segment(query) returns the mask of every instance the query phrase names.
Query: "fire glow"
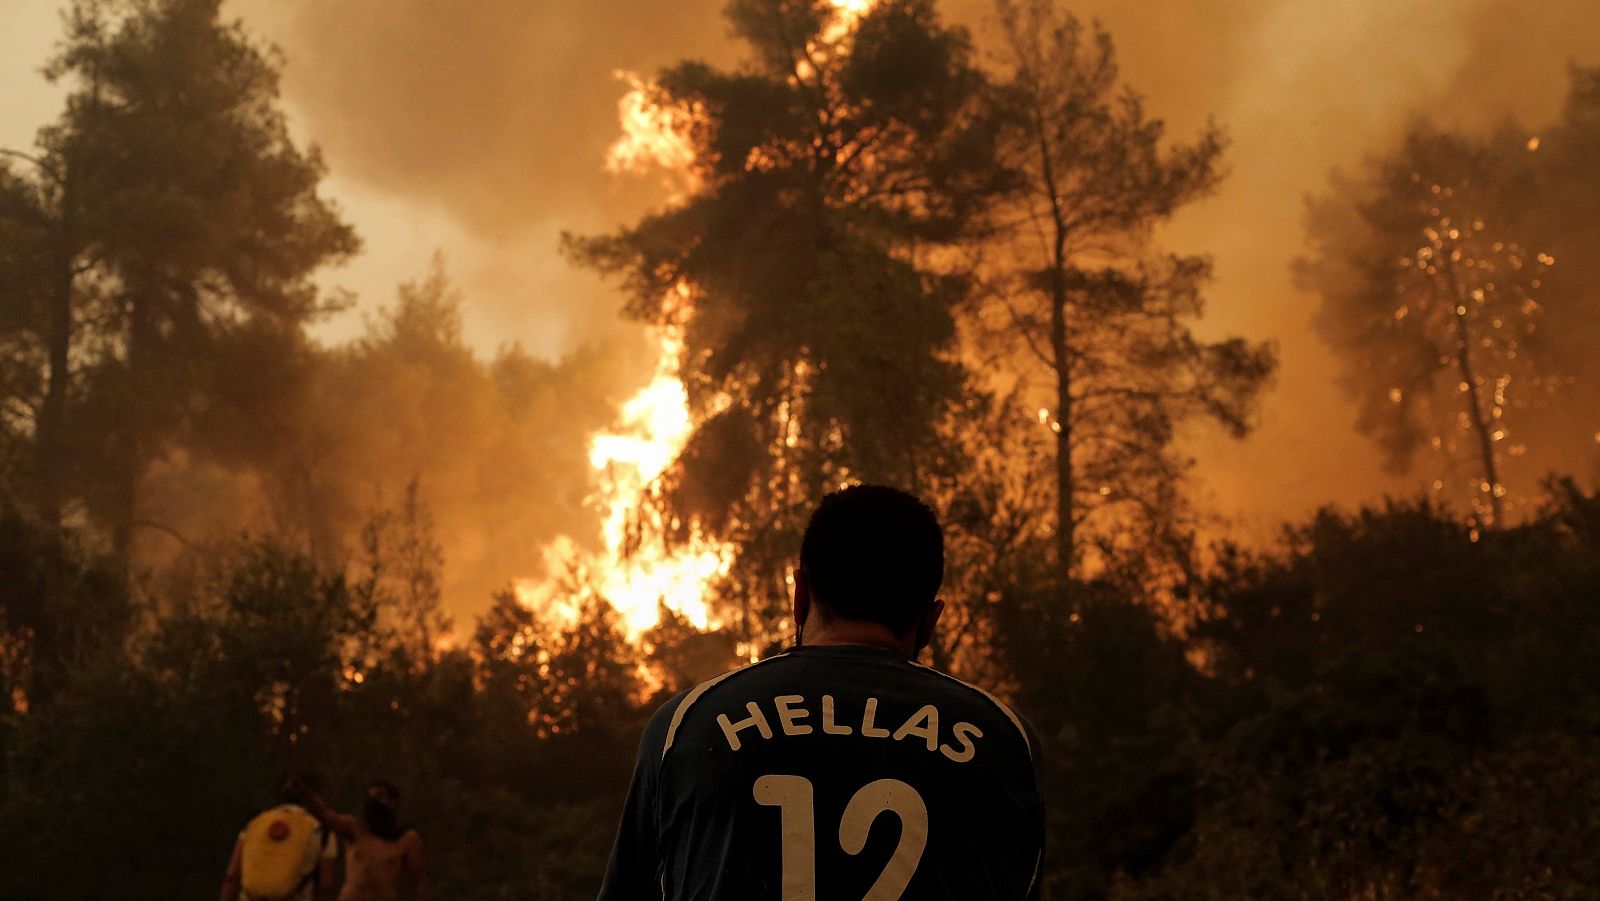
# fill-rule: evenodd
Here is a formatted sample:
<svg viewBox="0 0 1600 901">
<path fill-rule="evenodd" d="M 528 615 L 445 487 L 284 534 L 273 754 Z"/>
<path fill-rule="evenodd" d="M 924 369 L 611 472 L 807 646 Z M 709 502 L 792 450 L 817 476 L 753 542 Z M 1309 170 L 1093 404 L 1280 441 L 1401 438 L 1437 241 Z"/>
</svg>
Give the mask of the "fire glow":
<svg viewBox="0 0 1600 901">
<path fill-rule="evenodd" d="M 615 429 L 594 435 L 590 443 L 589 459 L 599 486 L 593 500 L 601 517 L 603 549 L 587 556 L 569 539 L 558 540 L 545 549 L 546 567 L 554 574 L 565 570 L 573 574 L 582 592 L 591 592 L 617 609 L 630 641 L 658 623 L 662 605 L 702 630 L 716 627 L 706 598 L 711 583 L 726 572 L 731 549 L 700 537 L 668 550 L 658 541 L 647 540 L 629 547 L 630 519 L 641 515 L 644 535 L 659 534 L 663 523 L 652 520 L 643 503 L 647 491 L 679 455 L 693 428 L 685 386 L 677 374 L 683 343 L 674 328 L 661 330 L 661 353 L 653 380 L 622 404 Z M 520 580 L 515 587 L 519 600 L 560 625 L 570 627 L 580 615 L 580 599 L 560 590 L 557 583 Z"/>
<path fill-rule="evenodd" d="M 657 623 L 660 605 L 664 605 L 703 630 L 714 625 L 705 597 L 710 583 L 726 571 L 730 550 L 699 537 L 669 553 L 657 542 L 645 541 L 630 554 L 624 554 L 630 517 L 637 514 L 646 490 L 678 456 L 693 429 L 684 385 L 677 375 L 682 342 L 670 329 L 662 335 L 660 364 L 652 381 L 622 406 L 620 431 L 596 435 L 591 445 L 590 462 L 600 477 L 602 506 L 602 527 L 607 559 L 615 563 L 598 574 L 598 589 L 622 614 L 631 637 Z M 646 532 L 659 531 L 663 523 L 646 523 Z"/>
<path fill-rule="evenodd" d="M 664 173 L 675 203 L 701 187 L 694 175 L 694 164 L 697 158 L 691 132 L 704 115 L 697 106 L 664 103 L 659 86 L 654 82 L 628 71 L 617 71 L 615 76 L 630 88 L 618 102 L 618 119 L 622 134 L 607 150 L 605 169 L 613 174 L 642 173 L 654 169 Z"/>
<path fill-rule="evenodd" d="M 580 615 L 582 598 L 594 594 L 617 608 L 630 641 L 657 624 L 663 606 L 702 630 L 718 626 L 706 600 L 712 583 L 727 572 L 733 549 L 699 535 L 669 550 L 649 537 L 661 534 L 663 525 L 643 504 L 648 491 L 681 453 L 694 427 L 680 368 L 683 351 L 681 327 L 671 325 L 658 329 L 659 355 L 653 380 L 622 405 L 615 429 L 592 437 L 589 458 L 599 486 L 594 501 L 601 518 L 603 550 L 589 555 L 566 537 L 546 547 L 544 557 L 551 576 L 547 581 L 519 580 L 514 588 L 519 601 L 561 626 L 570 628 Z M 617 104 L 620 135 L 607 151 L 605 169 L 617 174 L 663 173 L 674 204 L 702 189 L 696 174 L 695 129 L 705 117 L 697 105 L 668 103 L 657 83 L 631 72 L 616 73 L 629 88 Z M 841 43 L 876 0 L 832 0 L 836 15 L 821 34 L 824 44 Z M 668 306 L 690 314 L 691 286 L 678 284 Z M 639 527 L 647 540 L 630 543 L 632 528 Z"/>
</svg>

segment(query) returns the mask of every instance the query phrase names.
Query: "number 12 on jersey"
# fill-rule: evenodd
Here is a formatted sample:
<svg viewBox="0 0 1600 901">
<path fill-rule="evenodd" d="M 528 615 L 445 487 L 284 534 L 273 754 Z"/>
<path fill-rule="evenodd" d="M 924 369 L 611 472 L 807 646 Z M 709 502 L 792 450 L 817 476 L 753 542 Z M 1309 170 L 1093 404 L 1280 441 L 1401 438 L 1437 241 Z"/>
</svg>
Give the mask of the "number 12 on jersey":
<svg viewBox="0 0 1600 901">
<path fill-rule="evenodd" d="M 924 801 L 911 786 L 897 779 L 880 779 L 860 788 L 848 802 L 839 825 L 839 843 L 845 852 L 855 856 L 863 851 L 872 825 L 882 812 L 894 812 L 902 823 L 897 847 L 862 901 L 897 901 L 914 875 L 928 839 L 928 812 Z M 816 901 L 816 834 L 812 783 L 804 777 L 792 775 L 767 775 L 755 780 L 752 793 L 757 804 L 779 808 L 782 839 L 782 901 Z"/>
</svg>

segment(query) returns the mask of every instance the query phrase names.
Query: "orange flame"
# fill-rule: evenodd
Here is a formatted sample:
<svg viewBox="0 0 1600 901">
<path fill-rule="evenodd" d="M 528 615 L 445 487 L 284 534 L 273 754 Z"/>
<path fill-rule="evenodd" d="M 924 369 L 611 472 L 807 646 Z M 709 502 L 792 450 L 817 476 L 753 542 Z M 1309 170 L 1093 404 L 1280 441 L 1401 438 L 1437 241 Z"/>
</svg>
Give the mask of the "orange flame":
<svg viewBox="0 0 1600 901">
<path fill-rule="evenodd" d="M 588 556 L 564 535 L 545 549 L 546 568 L 553 573 L 573 572 L 584 590 L 604 598 L 616 608 L 631 641 L 658 622 L 662 604 L 698 628 L 707 630 L 717 625 L 707 602 L 708 584 L 726 573 L 732 549 L 699 536 L 670 552 L 651 540 L 632 550 L 627 547 L 629 518 L 639 514 L 646 491 L 680 453 L 693 428 L 686 391 L 677 371 L 683 343 L 677 329 L 667 328 L 661 334 L 661 356 L 653 380 L 622 405 L 615 429 L 592 436 L 589 456 L 599 487 L 593 499 L 601 516 L 603 549 Z M 579 614 L 579 599 L 562 590 L 558 582 L 519 580 L 514 587 L 518 599 L 556 625 L 570 628 Z M 645 522 L 647 533 L 661 529 L 662 522 Z"/>
<path fill-rule="evenodd" d="M 704 109 L 697 103 L 673 103 L 666 98 L 657 83 L 631 72 L 618 70 L 614 75 L 630 87 L 618 102 L 618 117 L 622 135 L 609 147 L 605 161 L 606 170 L 615 174 L 641 174 L 656 168 L 666 175 L 668 187 L 675 190 L 674 201 L 696 192 L 700 186 L 693 169 L 697 156 L 692 131 L 705 117 Z"/>
<path fill-rule="evenodd" d="M 604 567 L 598 577 L 599 589 L 621 612 L 631 636 L 656 624 L 661 603 L 703 630 L 714 625 L 706 599 L 708 584 L 726 572 L 731 549 L 700 537 L 669 553 L 656 543 L 647 542 L 624 559 L 628 519 L 638 512 L 646 490 L 677 457 L 693 430 L 686 390 L 677 373 L 682 351 L 682 337 L 670 328 L 662 331 L 660 360 L 653 380 L 623 405 L 618 431 L 596 434 L 591 444 L 590 463 L 599 475 L 603 534 L 607 559 L 617 564 Z M 663 522 L 646 523 L 658 531 Z"/>
<path fill-rule="evenodd" d="M 653 541 L 629 552 L 626 541 L 630 517 L 639 515 L 646 492 L 681 452 L 694 427 L 683 382 L 679 376 L 683 347 L 681 327 L 669 326 L 659 331 L 660 353 L 654 377 L 621 407 L 616 428 L 593 436 L 589 459 L 599 481 L 595 501 L 602 518 L 603 549 L 596 555 L 585 555 L 570 538 L 562 537 L 544 550 L 549 573 L 569 572 L 585 592 L 593 592 L 609 601 L 619 612 L 631 641 L 657 623 L 662 604 L 703 630 L 718 626 L 707 603 L 708 585 L 727 572 L 733 548 L 700 536 L 669 552 Z M 693 131 L 705 122 L 707 113 L 700 104 L 673 102 L 655 81 L 621 70 L 616 74 L 629 88 L 617 103 L 621 135 L 608 149 L 604 168 L 613 173 L 664 172 L 675 204 L 702 189 L 693 171 L 698 158 Z M 513 588 L 518 599 L 555 625 L 571 627 L 579 615 L 580 601 L 555 578 L 545 582 L 518 579 Z M 822 34 L 825 42 L 839 43 L 877 0 L 831 0 L 837 14 Z M 679 283 L 668 305 L 681 306 L 690 299 L 690 286 Z M 646 522 L 647 531 L 659 531 L 662 522 Z"/>
<path fill-rule="evenodd" d="M 875 4 L 878 0 L 830 0 L 836 12 L 834 20 L 823 32 L 824 40 L 835 41 L 844 36 Z"/>
</svg>

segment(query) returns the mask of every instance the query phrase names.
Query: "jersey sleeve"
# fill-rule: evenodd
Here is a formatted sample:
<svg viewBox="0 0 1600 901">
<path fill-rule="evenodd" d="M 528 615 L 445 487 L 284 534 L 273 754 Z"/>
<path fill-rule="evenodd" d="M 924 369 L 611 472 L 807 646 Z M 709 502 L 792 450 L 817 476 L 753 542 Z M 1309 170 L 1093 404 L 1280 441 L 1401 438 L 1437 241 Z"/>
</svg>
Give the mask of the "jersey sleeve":
<svg viewBox="0 0 1600 901">
<path fill-rule="evenodd" d="M 684 697 L 680 694 L 661 707 L 651 719 L 641 740 L 631 783 L 599 896 L 599 901 L 640 901 L 661 897 L 660 876 L 663 864 L 658 845 L 658 821 L 660 772 L 667 733 L 672 715 Z"/>
<path fill-rule="evenodd" d="M 1044 750 L 1038 733 L 1028 719 L 1019 718 L 1029 745 L 1030 761 L 1033 767 L 1035 791 L 1034 796 L 1034 818 L 1036 825 L 1036 837 L 1038 844 L 1037 858 L 1026 901 L 1040 901 L 1043 893 L 1044 870 L 1047 845 L 1047 817 L 1043 801 L 1045 788 L 1044 783 Z"/>
</svg>

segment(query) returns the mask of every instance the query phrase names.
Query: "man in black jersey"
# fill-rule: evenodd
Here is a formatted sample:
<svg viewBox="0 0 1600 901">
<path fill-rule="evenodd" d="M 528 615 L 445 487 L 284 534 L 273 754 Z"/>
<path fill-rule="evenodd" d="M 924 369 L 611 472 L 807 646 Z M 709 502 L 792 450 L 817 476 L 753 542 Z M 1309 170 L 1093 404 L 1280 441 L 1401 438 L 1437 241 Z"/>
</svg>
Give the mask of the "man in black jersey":
<svg viewBox="0 0 1600 901">
<path fill-rule="evenodd" d="M 604 901 L 924 901 L 1021 901 L 1038 898 L 1043 839 L 1043 813 L 1036 780 L 1037 740 L 1018 715 L 992 695 L 917 663 L 944 606 L 936 596 L 943 577 L 943 535 L 934 513 L 910 494 L 865 484 L 828 495 L 814 513 L 804 535 L 793 605 L 797 646 L 770 658 L 702 684 L 667 701 L 648 724 L 600 898 Z"/>
</svg>

